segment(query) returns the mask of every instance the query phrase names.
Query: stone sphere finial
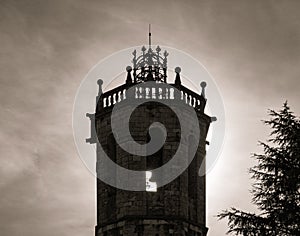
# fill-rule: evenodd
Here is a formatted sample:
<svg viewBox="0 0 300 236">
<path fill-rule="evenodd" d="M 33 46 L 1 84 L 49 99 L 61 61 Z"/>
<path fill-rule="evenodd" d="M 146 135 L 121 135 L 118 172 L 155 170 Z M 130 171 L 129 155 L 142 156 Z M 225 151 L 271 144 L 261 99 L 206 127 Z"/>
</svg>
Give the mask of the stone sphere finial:
<svg viewBox="0 0 300 236">
<path fill-rule="evenodd" d="M 207 85 L 205 81 L 202 81 L 200 84 L 200 85 L 202 88 L 202 89 L 206 87 Z"/>
<path fill-rule="evenodd" d="M 103 80 L 99 79 L 98 81 L 97 79 L 97 84 L 99 85 L 98 96 L 101 96 L 102 92 L 102 90 Z"/>
<path fill-rule="evenodd" d="M 176 73 L 180 73 L 181 72 L 181 68 L 180 67 L 176 67 L 175 70 Z"/>
<path fill-rule="evenodd" d="M 132 67 L 131 66 L 127 66 L 126 68 L 127 74 L 126 84 L 130 85 L 131 83 L 132 85 L 132 79 L 131 75 Z"/>
<path fill-rule="evenodd" d="M 132 71 L 132 67 L 131 66 L 127 66 L 126 69 L 127 72 L 131 72 Z"/>
<path fill-rule="evenodd" d="M 100 78 L 97 82 L 98 85 L 101 86 L 102 86 L 103 82 L 102 78 L 101 80 Z"/>
<path fill-rule="evenodd" d="M 180 76 L 181 68 L 180 67 L 176 67 L 175 70 L 176 74 L 175 81 L 175 85 L 179 85 L 177 86 L 181 85 L 181 80 Z"/>
<path fill-rule="evenodd" d="M 201 88 L 202 88 L 201 94 L 205 99 L 205 88 L 207 85 L 205 81 L 202 81 L 200 84 Z"/>
</svg>

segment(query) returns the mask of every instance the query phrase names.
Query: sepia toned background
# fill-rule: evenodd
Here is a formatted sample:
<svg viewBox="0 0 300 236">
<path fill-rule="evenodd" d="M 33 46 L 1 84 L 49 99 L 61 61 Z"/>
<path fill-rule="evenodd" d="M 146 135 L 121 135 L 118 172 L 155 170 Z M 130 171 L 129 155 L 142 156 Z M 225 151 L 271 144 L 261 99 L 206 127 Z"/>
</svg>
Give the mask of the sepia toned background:
<svg viewBox="0 0 300 236">
<path fill-rule="evenodd" d="M 72 109 L 76 91 L 81 81 L 92 66 L 105 57 L 119 50 L 137 45 L 147 44 L 148 24 L 152 24 L 152 44 L 167 45 L 187 52 L 201 62 L 213 76 L 222 94 L 226 112 L 226 138 L 221 156 L 216 166 L 207 176 L 207 224 L 210 236 L 226 235 L 226 221 L 217 221 L 215 215 L 223 209 L 233 206 L 251 211 L 257 211 L 251 204 L 251 197 L 249 191 L 251 184 L 247 171 L 255 163 L 250 157 L 252 152 L 260 152 L 257 141 L 267 139 L 269 130 L 260 121 L 267 118 L 267 108 L 279 109 L 286 99 L 295 113 L 300 116 L 299 92 L 300 88 L 300 2 L 296 0 L 282 1 L 269 0 L 185 1 L 146 1 L 54 0 L 0 0 L 0 109 L 1 113 L 0 126 L 1 130 L 0 137 L 1 156 L 0 161 L 0 234 L 4 236 L 22 235 L 26 236 L 43 235 L 48 236 L 59 235 L 89 236 L 94 235 L 95 215 L 95 180 L 78 157 L 72 134 Z M 209 105 L 209 83 L 207 93 Z"/>
</svg>

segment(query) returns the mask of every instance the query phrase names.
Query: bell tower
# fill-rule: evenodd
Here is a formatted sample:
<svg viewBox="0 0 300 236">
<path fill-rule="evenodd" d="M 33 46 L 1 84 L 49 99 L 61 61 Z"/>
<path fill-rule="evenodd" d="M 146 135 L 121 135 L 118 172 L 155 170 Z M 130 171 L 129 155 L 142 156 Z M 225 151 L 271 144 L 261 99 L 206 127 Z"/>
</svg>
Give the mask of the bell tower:
<svg viewBox="0 0 300 236">
<path fill-rule="evenodd" d="M 97 177 L 97 225 L 95 229 L 95 236 L 180 236 L 184 235 L 203 236 L 207 235 L 205 197 L 206 193 L 205 176 L 198 176 L 199 167 L 205 162 L 206 148 L 206 137 L 212 119 L 203 112 L 206 104 L 205 91 L 205 82 L 201 83 L 202 90 L 200 94 L 195 93 L 183 85 L 181 81 L 181 68 L 175 67 L 175 83 L 167 83 L 167 63 L 168 51 L 161 52 L 159 45 L 153 50 L 149 44 L 149 48 L 142 47 L 139 56 L 136 50 L 133 51 L 133 65 L 126 68 L 127 74 L 124 84 L 109 91 L 102 92 L 102 81 L 98 80 L 99 92 L 95 114 L 89 115 L 92 125 L 96 131 L 86 142 L 97 143 L 97 173 L 98 177 L 107 171 L 107 167 L 102 165 L 102 155 L 99 151 L 100 144 L 106 154 L 116 165 L 135 171 L 146 171 L 144 190 L 132 191 L 115 187 L 117 183 L 107 184 Z M 151 139 L 149 132 L 149 126 L 155 122 L 159 122 L 164 125 L 166 132 L 165 142 L 157 151 L 146 156 L 137 155 L 124 151 L 114 134 L 111 119 L 113 108 L 118 104 L 128 100 L 144 99 L 145 101 L 134 109 L 130 117 L 129 124 L 130 133 L 135 142 L 146 145 Z M 187 114 L 191 108 L 195 112 L 197 119 L 197 126 L 200 130 L 200 136 L 199 141 L 192 136 L 185 137 L 181 135 L 182 131 L 181 122 L 173 109 L 160 102 L 164 100 L 175 100 L 176 97 L 179 101 L 180 109 L 183 114 Z M 169 163 L 179 148 L 181 144 L 185 151 L 180 154 L 181 161 L 185 161 L 189 155 L 193 155 L 192 159 L 187 168 L 177 177 L 163 186 L 158 185 L 160 179 L 166 178 L 169 173 L 165 171 L 158 174 L 152 170 Z M 190 148 L 191 144 L 198 145 L 195 154 L 190 154 Z M 117 170 L 112 168 L 108 170 L 118 176 Z M 123 120 L 123 116 L 115 118 L 121 124 Z M 147 83 L 152 81 L 153 87 Z M 129 92 L 131 88 L 134 88 L 133 92 Z M 189 123 L 190 119 L 183 122 Z M 118 182 L 118 177 L 113 181 Z"/>
</svg>

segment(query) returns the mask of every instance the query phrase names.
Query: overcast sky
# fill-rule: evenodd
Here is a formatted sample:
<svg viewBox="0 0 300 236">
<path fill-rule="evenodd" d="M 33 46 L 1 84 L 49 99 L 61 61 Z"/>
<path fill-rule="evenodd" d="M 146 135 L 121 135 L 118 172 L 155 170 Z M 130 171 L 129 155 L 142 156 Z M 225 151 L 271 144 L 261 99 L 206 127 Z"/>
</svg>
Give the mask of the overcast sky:
<svg viewBox="0 0 300 236">
<path fill-rule="evenodd" d="M 299 90 L 300 60 L 300 1 L 295 0 L 281 1 L 258 0 L 194 1 L 113 1 L 63 0 L 40 1 L 36 0 L 0 0 L 0 91 L 1 126 L 0 141 L 1 150 L 0 167 L 0 231 L 2 236 L 13 236 L 17 235 L 30 236 L 41 235 L 48 236 L 59 235 L 90 236 L 94 235 L 95 216 L 95 191 L 94 178 L 82 163 L 77 154 L 72 134 L 72 108 L 76 91 L 81 81 L 92 66 L 105 57 L 119 50 L 133 46 L 147 43 L 148 23 L 152 24 L 153 44 L 167 45 L 187 52 L 201 62 L 213 76 L 222 94 L 226 112 L 226 138 L 222 154 L 215 168 L 208 174 L 207 189 L 207 218 L 210 236 L 223 236 L 226 231 L 226 221 L 218 222 L 214 216 L 220 211 L 232 206 L 251 211 L 256 210 L 250 203 L 251 198 L 249 194 L 250 182 L 247 171 L 255 162 L 250 159 L 251 153 L 262 151 L 257 145 L 257 140 L 266 140 L 269 130 L 259 121 L 267 118 L 267 108 L 279 109 L 286 99 L 295 113 L 300 116 Z M 207 93 L 209 105 L 209 84 Z"/>
</svg>

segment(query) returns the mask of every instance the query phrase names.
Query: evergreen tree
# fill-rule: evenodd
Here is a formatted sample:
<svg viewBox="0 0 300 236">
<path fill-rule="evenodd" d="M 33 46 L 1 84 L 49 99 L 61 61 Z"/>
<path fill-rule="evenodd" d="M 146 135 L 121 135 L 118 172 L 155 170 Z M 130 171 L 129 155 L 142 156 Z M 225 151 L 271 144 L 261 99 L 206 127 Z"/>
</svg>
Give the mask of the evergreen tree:
<svg viewBox="0 0 300 236">
<path fill-rule="evenodd" d="M 269 110 L 270 120 L 263 122 L 267 125 L 271 127 L 271 137 L 266 143 L 260 142 L 260 144 L 263 148 L 264 154 L 254 154 L 253 157 L 259 161 L 257 165 L 250 169 L 251 178 L 255 180 L 252 191 L 251 190 L 253 203 L 258 206 L 261 214 L 248 213 L 234 208 L 224 211 L 218 215 L 219 219 L 227 218 L 229 228 L 228 233 L 232 233 L 236 235 L 259 236 L 300 236 L 300 139 L 300 119 L 294 116 L 286 102 L 281 110 L 277 112 L 273 110 Z"/>
</svg>

